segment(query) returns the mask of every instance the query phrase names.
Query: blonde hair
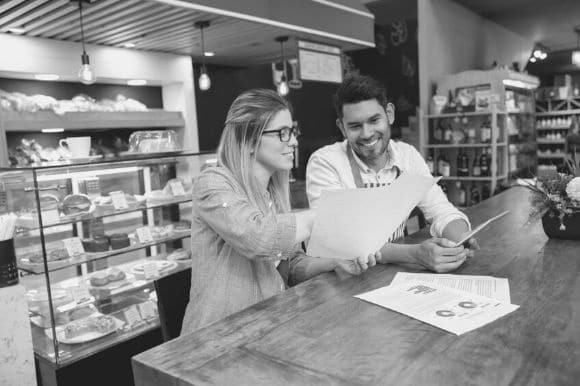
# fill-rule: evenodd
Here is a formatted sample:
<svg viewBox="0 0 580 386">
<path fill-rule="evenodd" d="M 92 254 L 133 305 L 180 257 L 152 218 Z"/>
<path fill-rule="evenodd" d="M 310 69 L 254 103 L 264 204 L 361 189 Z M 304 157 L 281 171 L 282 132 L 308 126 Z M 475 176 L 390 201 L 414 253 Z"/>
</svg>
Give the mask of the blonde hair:
<svg viewBox="0 0 580 386">
<path fill-rule="evenodd" d="M 258 207 L 266 214 L 269 210 L 268 199 L 259 189 L 254 175 L 252 166 L 255 160 L 257 149 L 260 143 L 262 133 L 276 114 L 284 110 L 292 111 L 289 103 L 272 90 L 264 89 L 254 89 L 242 93 L 234 101 L 229 109 L 218 149 L 218 155 L 219 163 L 230 171 L 238 181 L 244 190 L 250 201 Z M 277 212 L 283 213 L 290 211 L 289 194 L 289 171 L 277 171 L 272 176 L 268 185 L 268 192 Z"/>
</svg>

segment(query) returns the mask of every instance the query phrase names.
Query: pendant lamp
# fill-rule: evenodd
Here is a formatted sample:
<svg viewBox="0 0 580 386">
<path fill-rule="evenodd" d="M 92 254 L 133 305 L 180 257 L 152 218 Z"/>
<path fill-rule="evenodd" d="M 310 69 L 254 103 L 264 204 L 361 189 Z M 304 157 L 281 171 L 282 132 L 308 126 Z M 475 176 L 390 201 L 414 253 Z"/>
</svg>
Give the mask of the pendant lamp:
<svg viewBox="0 0 580 386">
<path fill-rule="evenodd" d="M 288 95 L 289 91 L 290 91 L 287 80 L 287 73 L 286 60 L 284 50 L 284 43 L 289 40 L 287 36 L 280 36 L 275 39 L 275 41 L 280 43 L 281 49 L 281 57 L 283 64 L 283 72 L 280 83 L 277 86 L 277 92 L 280 96 L 284 96 Z"/>
<path fill-rule="evenodd" d="M 78 72 L 78 77 L 81 82 L 88 85 L 95 83 L 97 79 L 94 73 L 91 68 L 88 54 L 86 53 L 84 37 L 83 19 L 82 6 L 83 2 L 89 2 L 89 0 L 74 0 L 78 1 L 79 9 L 80 22 L 81 36 L 81 40 L 83 52 L 81 56 L 81 60 L 82 64 Z"/>
<path fill-rule="evenodd" d="M 202 92 L 210 89 L 211 85 L 211 80 L 208 74 L 207 75 L 207 70 L 205 62 L 205 49 L 204 32 L 204 28 L 209 27 L 210 23 L 209 21 L 200 21 L 195 23 L 195 26 L 200 29 L 201 33 L 201 47 L 202 63 L 201 72 L 200 76 L 198 80 L 199 88 Z"/>
</svg>

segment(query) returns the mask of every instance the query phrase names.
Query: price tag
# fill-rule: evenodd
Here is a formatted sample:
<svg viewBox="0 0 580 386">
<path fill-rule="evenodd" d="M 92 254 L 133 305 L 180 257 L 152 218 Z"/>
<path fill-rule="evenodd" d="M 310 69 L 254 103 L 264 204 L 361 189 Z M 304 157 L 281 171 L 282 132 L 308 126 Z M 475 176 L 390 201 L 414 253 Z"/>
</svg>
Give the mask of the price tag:
<svg viewBox="0 0 580 386">
<path fill-rule="evenodd" d="M 182 181 L 173 181 L 171 182 L 170 183 L 170 188 L 174 196 L 182 196 L 186 194 L 182 183 L 180 182 Z"/>
<path fill-rule="evenodd" d="M 143 319 L 147 320 L 152 319 L 156 317 L 154 307 L 152 303 L 148 301 L 138 304 L 139 310 Z"/>
<path fill-rule="evenodd" d="M 154 260 L 153 262 L 149 262 L 144 264 L 143 267 L 144 275 L 146 280 L 152 279 L 158 277 L 159 275 L 159 267 Z"/>
<path fill-rule="evenodd" d="M 87 301 L 91 299 L 91 296 L 89 292 L 87 287 L 84 285 L 79 285 L 81 286 L 72 287 L 69 289 L 74 300 L 77 304 L 79 304 Z"/>
<path fill-rule="evenodd" d="M 128 325 L 133 326 L 137 325 L 141 323 L 142 318 L 139 312 L 139 311 L 135 305 L 134 305 L 123 311 L 125 321 L 126 321 Z"/>
<path fill-rule="evenodd" d="M 63 239 L 63 241 L 64 245 L 70 257 L 73 257 L 81 255 L 85 253 L 84 248 L 82 244 L 80 239 L 78 237 L 75 237 L 71 238 Z"/>
<path fill-rule="evenodd" d="M 136 229 L 136 233 L 138 237 L 140 243 L 149 243 L 153 242 L 153 238 L 149 227 L 141 227 Z"/>
<path fill-rule="evenodd" d="M 114 192 L 108 193 L 112 200 L 113 205 L 116 210 L 126 209 L 129 207 L 125 196 L 124 192 L 120 191 L 116 191 Z"/>
<path fill-rule="evenodd" d="M 46 225 L 54 224 L 60 222 L 60 217 L 58 209 L 55 208 L 53 209 L 44 210 L 41 212 L 43 224 Z"/>
</svg>

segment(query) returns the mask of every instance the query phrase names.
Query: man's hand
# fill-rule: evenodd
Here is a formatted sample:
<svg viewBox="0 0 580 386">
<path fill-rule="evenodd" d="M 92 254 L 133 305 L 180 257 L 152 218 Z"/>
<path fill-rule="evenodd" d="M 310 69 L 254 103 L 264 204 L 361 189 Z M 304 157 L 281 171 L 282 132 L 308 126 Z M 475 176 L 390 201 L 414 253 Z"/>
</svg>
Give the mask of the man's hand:
<svg viewBox="0 0 580 386">
<path fill-rule="evenodd" d="M 430 270 L 439 273 L 447 272 L 455 270 L 464 263 L 470 252 L 470 250 L 461 245 L 454 248 L 454 243 L 447 239 L 443 238 L 431 238 L 418 245 L 418 252 L 415 257 L 417 263 Z"/>
</svg>

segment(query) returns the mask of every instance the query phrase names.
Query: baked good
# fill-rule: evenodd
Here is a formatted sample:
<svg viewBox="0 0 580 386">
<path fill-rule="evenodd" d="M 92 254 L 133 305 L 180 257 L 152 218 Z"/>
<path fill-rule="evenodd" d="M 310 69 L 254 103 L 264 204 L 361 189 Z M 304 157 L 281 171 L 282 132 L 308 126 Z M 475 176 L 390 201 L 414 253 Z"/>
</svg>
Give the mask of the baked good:
<svg viewBox="0 0 580 386">
<path fill-rule="evenodd" d="M 108 268 L 110 269 L 98 271 L 92 274 L 89 280 L 92 286 L 97 287 L 104 286 L 112 282 L 118 281 L 122 280 L 126 278 L 125 272 L 117 268 Z"/>
<path fill-rule="evenodd" d="M 111 268 L 107 270 L 107 277 L 110 283 L 111 282 L 122 280 L 126 278 L 125 272 L 117 268 Z"/>
<path fill-rule="evenodd" d="M 82 242 L 86 252 L 104 252 L 109 250 L 109 239 L 105 236 L 96 236 L 92 239 L 88 239 L 82 240 Z"/>
<path fill-rule="evenodd" d="M 87 195 L 81 194 L 73 194 L 65 197 L 62 202 L 63 212 L 66 215 L 75 215 L 79 214 L 88 213 L 91 211 L 91 206 L 92 204 L 90 199 Z"/>
<path fill-rule="evenodd" d="M 89 304 L 84 306 L 76 308 L 72 310 L 68 313 L 70 321 L 72 321 L 82 319 L 91 315 L 98 311 L 96 309 L 93 304 Z"/>
<path fill-rule="evenodd" d="M 182 261 L 189 260 L 191 257 L 191 251 L 183 249 L 184 248 L 179 248 L 170 253 L 167 257 L 168 260 L 178 261 Z"/>
<path fill-rule="evenodd" d="M 91 275 L 91 276 L 89 280 L 91 285 L 96 287 L 101 286 L 103 286 L 109 283 L 109 280 L 108 275 L 106 271 L 98 271 Z"/>
<path fill-rule="evenodd" d="M 117 233 L 119 234 L 114 234 L 110 236 L 109 237 L 111 248 L 114 250 L 125 248 L 130 246 L 130 242 L 129 237 L 127 234 L 123 233 Z"/>
<path fill-rule="evenodd" d="M 58 249 L 49 250 L 47 253 L 47 262 L 51 262 L 68 259 L 69 258 L 68 251 L 65 249 L 58 248 Z M 29 257 L 30 262 L 35 263 L 43 263 L 43 259 L 42 252 L 39 252 L 34 254 Z"/>
<path fill-rule="evenodd" d="M 116 329 L 116 324 L 113 317 L 106 315 L 98 315 L 96 316 L 92 316 L 71 322 L 65 326 L 64 330 L 65 338 L 69 339 L 74 338 L 87 333 L 93 332 L 102 333 L 104 334 L 112 331 Z"/>
</svg>

